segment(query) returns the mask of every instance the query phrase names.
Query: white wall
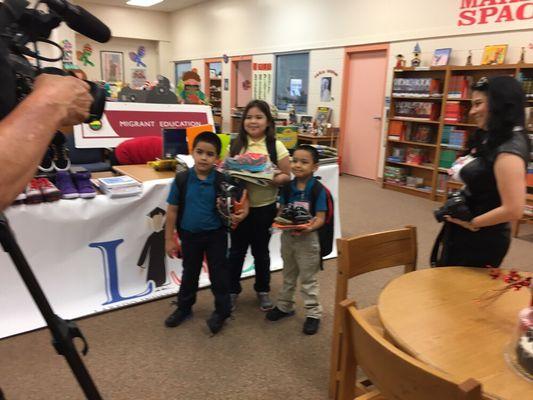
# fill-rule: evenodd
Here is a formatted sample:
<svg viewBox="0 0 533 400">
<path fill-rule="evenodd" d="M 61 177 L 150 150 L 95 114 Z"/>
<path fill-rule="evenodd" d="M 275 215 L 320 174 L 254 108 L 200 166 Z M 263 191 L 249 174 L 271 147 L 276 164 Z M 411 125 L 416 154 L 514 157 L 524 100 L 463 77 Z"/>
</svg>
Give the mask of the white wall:
<svg viewBox="0 0 533 400">
<path fill-rule="evenodd" d="M 371 43 L 410 40 L 424 38 L 521 29 L 531 29 L 532 20 L 480 24 L 469 26 L 457 26 L 462 0 L 301 0 L 219 0 L 202 3 L 186 9 L 174 12 L 171 17 L 171 23 L 174 60 L 218 57 L 225 53 L 229 55 L 241 55 L 333 47 Z M 521 1 L 509 5 L 513 11 L 531 1 Z M 526 12 L 528 17 L 533 18 L 533 4 L 529 4 Z"/>
<path fill-rule="evenodd" d="M 89 80 L 102 80 L 100 51 L 117 51 L 123 53 L 124 61 L 124 68 L 125 82 L 131 83 L 131 68 L 136 67 L 136 63 L 131 60 L 129 56 L 129 52 L 137 52 L 138 47 L 142 45 L 146 50 L 146 54 L 142 60 L 147 66 L 147 80 L 151 81 L 155 81 L 160 69 L 159 64 L 158 43 L 153 41 L 121 38 L 112 38 L 108 43 L 100 43 L 92 41 L 81 35 L 76 35 L 76 48 L 81 49 L 87 43 L 91 44 L 93 51 L 92 55 L 90 59 L 94 64 L 94 66 L 83 66 L 82 62 L 75 59 L 75 64 L 86 72 Z"/>
<path fill-rule="evenodd" d="M 316 50 L 310 51 L 309 80 L 308 115 L 314 115 L 318 106 L 324 106 L 329 107 L 333 109 L 331 122 L 333 126 L 339 126 L 340 120 L 340 110 L 341 106 L 344 59 L 344 48 Z M 320 98 L 321 77 L 332 77 L 332 82 L 331 93 L 332 101 L 328 102 L 322 102 Z M 336 76 L 327 70 L 335 71 L 339 76 Z M 327 71 L 321 74 L 315 78 L 316 74 L 323 71 Z"/>
</svg>

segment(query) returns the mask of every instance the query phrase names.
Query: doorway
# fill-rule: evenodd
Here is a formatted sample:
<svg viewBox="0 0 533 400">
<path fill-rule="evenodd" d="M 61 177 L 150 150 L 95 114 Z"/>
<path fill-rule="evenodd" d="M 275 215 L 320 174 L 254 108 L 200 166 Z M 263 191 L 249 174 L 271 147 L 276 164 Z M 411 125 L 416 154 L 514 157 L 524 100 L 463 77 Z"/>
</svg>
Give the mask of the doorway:
<svg viewBox="0 0 533 400">
<path fill-rule="evenodd" d="M 358 46 L 345 49 L 345 75 L 343 85 L 341 128 L 342 133 L 340 146 L 342 157 L 341 172 L 369 179 L 375 180 L 378 175 L 383 112 L 384 108 L 386 75 L 387 71 L 388 49 L 388 44 Z"/>
</svg>

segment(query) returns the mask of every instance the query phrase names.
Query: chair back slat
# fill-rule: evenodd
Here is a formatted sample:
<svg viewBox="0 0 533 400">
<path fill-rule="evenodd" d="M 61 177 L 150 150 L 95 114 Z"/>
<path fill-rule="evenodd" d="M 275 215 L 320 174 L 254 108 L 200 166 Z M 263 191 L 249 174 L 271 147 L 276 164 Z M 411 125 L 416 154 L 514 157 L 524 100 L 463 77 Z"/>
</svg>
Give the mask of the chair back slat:
<svg viewBox="0 0 533 400">
<path fill-rule="evenodd" d="M 342 303 L 345 310 L 345 330 L 349 335 L 348 346 L 353 358 L 384 397 L 390 399 L 415 400 L 426 400 L 430 398 L 434 400 L 482 400 L 481 385 L 477 381 L 470 379 L 461 383 L 437 370 L 430 367 L 401 351 L 377 333 L 356 308 L 354 302 L 349 300 Z"/>
</svg>

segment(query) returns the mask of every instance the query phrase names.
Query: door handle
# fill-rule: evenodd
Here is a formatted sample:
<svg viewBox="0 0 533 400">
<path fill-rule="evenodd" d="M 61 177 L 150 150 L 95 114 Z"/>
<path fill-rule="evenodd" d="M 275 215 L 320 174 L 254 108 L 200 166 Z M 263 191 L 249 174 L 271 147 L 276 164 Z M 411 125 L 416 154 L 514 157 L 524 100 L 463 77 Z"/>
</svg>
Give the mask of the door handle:
<svg viewBox="0 0 533 400">
<path fill-rule="evenodd" d="M 382 117 L 380 116 L 375 116 L 371 119 L 378 120 L 382 120 Z"/>
</svg>

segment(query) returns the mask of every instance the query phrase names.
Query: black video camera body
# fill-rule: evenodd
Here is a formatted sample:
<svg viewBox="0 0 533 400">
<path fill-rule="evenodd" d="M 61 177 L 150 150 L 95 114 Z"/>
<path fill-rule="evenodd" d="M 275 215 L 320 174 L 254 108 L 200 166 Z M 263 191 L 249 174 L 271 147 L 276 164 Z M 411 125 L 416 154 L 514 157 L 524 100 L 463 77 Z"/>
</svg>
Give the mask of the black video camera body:
<svg viewBox="0 0 533 400">
<path fill-rule="evenodd" d="M 447 200 L 443 206 L 438 209 L 434 211 L 434 216 L 438 222 L 443 222 L 445 221 L 444 217 L 447 215 L 453 218 L 459 219 L 465 221 L 470 221 L 473 217 L 467 204 L 465 196 L 462 192 L 456 191 L 449 195 Z"/>
<path fill-rule="evenodd" d="M 62 47 L 48 39 L 53 29 L 57 28 L 63 20 L 73 29 L 89 37 L 102 42 L 108 41 L 111 34 L 106 26 L 82 8 L 71 4 L 66 0 L 42 0 L 38 2 L 47 4 L 49 9 L 48 14 L 41 10 L 25 8 L 30 4 L 25 0 L 5 0 L 0 6 L 0 40 L 3 40 L 10 53 L 8 60 L 16 80 L 16 96 L 17 102 L 21 101 L 32 91 L 35 78 L 42 73 L 61 75 L 69 74 L 58 68 L 40 68 L 40 61 L 54 62 L 63 59 L 63 52 Z M 89 118 L 85 122 L 87 123 L 101 119 L 104 110 L 106 95 L 105 90 L 93 82 L 86 81 L 90 87 L 90 92 L 94 100 L 90 108 Z M 39 54 L 37 48 L 37 42 L 43 42 L 54 46 L 60 50 L 60 56 L 56 58 L 48 58 Z M 34 57 L 37 61 L 37 66 L 32 66 L 25 56 Z M 25 46 L 30 42 L 34 42 L 35 52 Z"/>
</svg>

